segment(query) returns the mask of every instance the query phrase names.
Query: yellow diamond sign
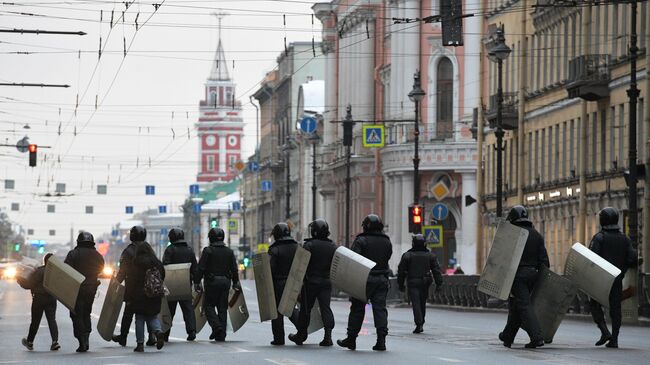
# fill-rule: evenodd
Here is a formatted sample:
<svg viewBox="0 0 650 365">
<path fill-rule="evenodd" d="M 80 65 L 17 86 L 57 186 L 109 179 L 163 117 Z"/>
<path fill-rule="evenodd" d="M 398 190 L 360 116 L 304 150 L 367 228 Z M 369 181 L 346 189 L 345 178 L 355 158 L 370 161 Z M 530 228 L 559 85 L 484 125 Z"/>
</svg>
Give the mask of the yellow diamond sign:
<svg viewBox="0 0 650 365">
<path fill-rule="evenodd" d="M 441 181 L 440 181 L 433 186 L 431 190 L 433 194 L 434 198 L 436 198 L 436 200 L 440 201 L 447 197 L 450 193 L 449 189 L 446 184 L 445 184 Z"/>
</svg>

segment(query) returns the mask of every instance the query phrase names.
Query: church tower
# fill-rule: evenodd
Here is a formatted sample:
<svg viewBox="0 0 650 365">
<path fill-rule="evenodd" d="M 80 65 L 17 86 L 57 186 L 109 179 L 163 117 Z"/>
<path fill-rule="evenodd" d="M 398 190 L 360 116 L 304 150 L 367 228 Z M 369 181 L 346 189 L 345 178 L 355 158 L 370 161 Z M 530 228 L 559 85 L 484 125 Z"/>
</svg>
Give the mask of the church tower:
<svg viewBox="0 0 650 365">
<path fill-rule="evenodd" d="M 241 158 L 241 139 L 243 135 L 243 123 L 241 102 L 235 98 L 235 89 L 236 85 L 230 77 L 221 38 L 221 19 L 226 14 L 215 14 L 219 22 L 219 38 L 217 48 L 208 79 L 206 80 L 204 100 L 200 100 L 199 111 L 199 117 L 197 125 L 199 140 L 199 172 L 197 178 L 197 182 L 227 182 L 233 180 L 237 173 L 235 165 Z"/>
</svg>

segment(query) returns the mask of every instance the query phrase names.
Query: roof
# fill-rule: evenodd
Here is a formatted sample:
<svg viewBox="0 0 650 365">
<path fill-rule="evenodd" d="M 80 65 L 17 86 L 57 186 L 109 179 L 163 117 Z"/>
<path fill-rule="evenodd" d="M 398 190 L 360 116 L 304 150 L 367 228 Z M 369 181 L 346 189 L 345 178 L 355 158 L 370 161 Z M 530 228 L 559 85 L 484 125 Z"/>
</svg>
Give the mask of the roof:
<svg viewBox="0 0 650 365">
<path fill-rule="evenodd" d="M 303 110 L 297 111 L 300 113 L 309 112 L 315 114 L 323 114 L 325 107 L 325 80 L 313 80 L 301 85 L 299 93 L 302 92 L 302 104 Z"/>
<path fill-rule="evenodd" d="M 206 186 L 205 191 L 203 187 L 198 195 L 198 197 L 203 199 L 204 202 L 207 202 L 215 200 L 238 191 L 240 180 L 232 180 L 231 182 L 225 183 L 215 183 L 210 187 Z"/>
<path fill-rule="evenodd" d="M 220 81 L 231 81 L 229 74 L 226 61 L 225 54 L 222 44 L 221 39 L 219 39 L 219 43 L 212 63 L 212 68 L 210 73 L 209 80 Z"/>
<path fill-rule="evenodd" d="M 202 206 L 202 211 L 208 211 L 225 210 L 232 209 L 232 202 L 239 202 L 241 198 L 240 197 L 240 193 L 237 191 L 233 193 L 216 200 L 210 201 Z"/>
</svg>

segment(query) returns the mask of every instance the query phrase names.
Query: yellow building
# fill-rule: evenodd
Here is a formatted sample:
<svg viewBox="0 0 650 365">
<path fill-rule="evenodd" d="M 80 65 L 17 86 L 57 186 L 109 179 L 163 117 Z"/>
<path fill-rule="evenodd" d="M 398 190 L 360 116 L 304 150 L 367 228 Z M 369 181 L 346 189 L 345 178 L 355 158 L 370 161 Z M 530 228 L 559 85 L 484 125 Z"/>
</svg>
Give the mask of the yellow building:
<svg viewBox="0 0 650 365">
<path fill-rule="evenodd" d="M 562 273 L 568 251 L 574 242 L 587 243 L 599 229 L 597 213 L 604 206 L 613 206 L 622 211 L 621 226 L 628 209 L 628 191 L 623 172 L 628 169 L 629 108 L 630 64 L 628 55 L 631 13 L 629 4 L 609 2 L 598 5 L 570 5 L 556 1 L 495 1 L 483 2 L 487 15 L 483 23 L 487 42 L 480 57 L 482 65 L 481 89 L 484 108 L 479 113 L 479 131 L 482 123 L 484 134 L 478 138 L 480 151 L 479 198 L 482 220 L 480 226 L 478 256 L 485 260 L 494 228 L 496 203 L 496 140 L 491 126 L 496 120 L 497 67 L 487 56 L 489 40 L 497 25 L 504 24 L 506 42 L 513 51 L 503 63 L 504 125 L 515 127 L 505 132 L 503 162 L 504 217 L 513 205 L 522 204 L 528 207 L 532 221 L 545 238 L 552 269 Z M 646 2 L 639 2 L 637 20 L 639 56 L 637 63 L 637 75 L 640 92 L 637 113 L 637 135 L 638 163 L 648 163 L 649 153 L 650 120 L 647 112 L 650 104 L 646 94 L 649 82 L 646 71 L 647 57 L 649 8 Z M 643 238 L 644 179 L 639 179 L 639 241 L 648 244 L 648 234 Z"/>
</svg>

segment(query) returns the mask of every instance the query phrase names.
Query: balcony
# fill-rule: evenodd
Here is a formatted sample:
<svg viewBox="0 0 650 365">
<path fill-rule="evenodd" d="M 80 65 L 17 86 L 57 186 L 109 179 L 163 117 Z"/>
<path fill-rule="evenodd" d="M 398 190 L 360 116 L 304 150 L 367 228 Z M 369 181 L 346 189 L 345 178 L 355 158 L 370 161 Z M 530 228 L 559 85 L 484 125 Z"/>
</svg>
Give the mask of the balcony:
<svg viewBox="0 0 650 365">
<path fill-rule="evenodd" d="M 583 55 L 569 61 L 569 70 L 567 88 L 569 98 L 573 98 L 578 97 L 588 101 L 595 101 L 609 96 L 609 84 L 611 77 L 609 63 L 609 55 L 601 54 L 593 54 L 589 55 Z"/>
<path fill-rule="evenodd" d="M 517 129 L 518 121 L 518 92 L 504 92 L 503 95 L 502 124 L 503 129 L 508 130 L 512 130 Z M 485 114 L 485 116 L 489 123 L 490 128 L 496 128 L 497 120 L 497 111 L 498 99 L 496 94 L 490 95 L 489 102 L 489 107 Z"/>
</svg>

